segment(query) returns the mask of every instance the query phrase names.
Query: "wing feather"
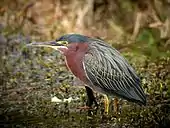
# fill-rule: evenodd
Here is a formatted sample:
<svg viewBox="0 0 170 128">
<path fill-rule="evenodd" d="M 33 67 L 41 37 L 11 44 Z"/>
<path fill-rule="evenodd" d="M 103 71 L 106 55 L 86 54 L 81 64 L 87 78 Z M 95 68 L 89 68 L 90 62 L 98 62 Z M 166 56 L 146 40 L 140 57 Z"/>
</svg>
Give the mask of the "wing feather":
<svg viewBox="0 0 170 128">
<path fill-rule="evenodd" d="M 120 54 L 117 50 L 105 44 L 104 45 L 102 41 L 98 42 L 94 41 L 91 44 L 90 42 L 88 51 L 86 54 L 84 58 L 84 69 L 93 89 L 96 90 L 112 95 L 115 95 L 128 100 L 140 103 L 145 104 L 146 100 L 145 94 L 144 93 L 140 84 L 140 80 L 136 74 L 133 69 L 127 62 Z"/>
</svg>

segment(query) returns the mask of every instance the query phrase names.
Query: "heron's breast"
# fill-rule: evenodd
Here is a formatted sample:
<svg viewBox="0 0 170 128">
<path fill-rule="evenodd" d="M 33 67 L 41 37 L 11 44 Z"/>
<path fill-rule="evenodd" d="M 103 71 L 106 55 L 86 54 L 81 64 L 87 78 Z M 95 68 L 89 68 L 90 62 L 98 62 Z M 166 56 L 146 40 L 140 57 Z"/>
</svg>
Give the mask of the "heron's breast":
<svg viewBox="0 0 170 128">
<path fill-rule="evenodd" d="M 66 55 L 66 64 L 67 66 L 74 75 L 79 78 L 79 79 L 85 83 L 89 82 L 88 81 L 88 80 L 85 73 L 83 66 L 84 57 L 85 53 L 84 54 L 82 50 L 81 52 L 71 52 Z"/>
<path fill-rule="evenodd" d="M 72 55 L 69 55 L 69 57 L 66 57 L 66 64 L 70 71 L 77 77 L 81 80 L 85 82 L 86 81 L 86 77 L 82 62 L 83 61 L 82 58 L 76 57 Z"/>
</svg>

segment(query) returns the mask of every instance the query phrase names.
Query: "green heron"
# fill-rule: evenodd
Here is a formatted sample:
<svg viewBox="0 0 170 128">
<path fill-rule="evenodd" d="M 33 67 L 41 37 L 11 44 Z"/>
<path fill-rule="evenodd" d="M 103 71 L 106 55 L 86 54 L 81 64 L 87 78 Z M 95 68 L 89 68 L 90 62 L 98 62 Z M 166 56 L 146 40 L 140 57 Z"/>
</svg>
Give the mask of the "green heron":
<svg viewBox="0 0 170 128">
<path fill-rule="evenodd" d="M 114 97 L 118 97 L 129 101 L 144 105 L 146 105 L 146 97 L 142 88 L 141 83 L 139 78 L 132 67 L 128 63 L 126 59 L 114 48 L 107 44 L 102 40 L 93 38 L 86 36 L 78 34 L 67 34 L 54 41 L 44 42 L 37 42 L 30 44 L 32 45 L 48 47 L 53 48 L 60 51 L 65 57 L 66 63 L 67 66 L 74 75 L 78 78 L 85 83 L 86 90 L 88 98 L 88 106 L 92 105 L 93 103 L 97 104 L 92 90 L 99 92 L 105 95 L 106 98 L 105 103 L 105 112 L 108 113 L 109 109 L 109 101 L 107 97 L 108 96 Z M 117 104 L 117 100 L 115 100 L 115 104 Z"/>
</svg>

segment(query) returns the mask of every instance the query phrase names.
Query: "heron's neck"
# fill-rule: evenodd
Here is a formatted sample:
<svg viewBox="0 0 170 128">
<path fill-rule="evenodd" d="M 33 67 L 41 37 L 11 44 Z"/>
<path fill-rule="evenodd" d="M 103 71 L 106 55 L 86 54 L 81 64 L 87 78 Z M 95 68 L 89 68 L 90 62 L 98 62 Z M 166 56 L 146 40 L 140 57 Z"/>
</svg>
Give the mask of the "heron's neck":
<svg viewBox="0 0 170 128">
<path fill-rule="evenodd" d="M 87 80 L 85 72 L 83 67 L 83 63 L 84 59 L 83 61 L 84 58 L 87 46 L 83 46 L 86 44 L 83 44 L 79 45 L 79 50 L 77 51 L 70 51 L 68 50 L 66 55 L 64 56 L 66 56 L 66 60 L 67 66 L 73 74 L 81 80 L 86 83 Z"/>
</svg>

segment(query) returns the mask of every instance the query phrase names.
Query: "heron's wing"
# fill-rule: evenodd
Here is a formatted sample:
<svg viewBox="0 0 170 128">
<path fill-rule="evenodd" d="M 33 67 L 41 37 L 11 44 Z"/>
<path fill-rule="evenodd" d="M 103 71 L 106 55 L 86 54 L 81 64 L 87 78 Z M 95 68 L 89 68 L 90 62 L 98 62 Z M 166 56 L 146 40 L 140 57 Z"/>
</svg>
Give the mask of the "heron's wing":
<svg viewBox="0 0 170 128">
<path fill-rule="evenodd" d="M 134 101 L 145 104 L 146 100 L 145 95 L 141 87 L 139 78 L 138 78 L 133 69 L 127 62 L 120 54 L 117 50 L 112 48 L 109 46 L 102 43 L 98 44 L 92 43 L 89 50 L 87 53 L 84 58 L 84 68 L 87 76 L 93 86 L 94 89 L 97 88 L 103 92 L 109 94 L 118 96 L 128 100 Z M 99 47 L 100 44 L 100 49 Z"/>
</svg>

